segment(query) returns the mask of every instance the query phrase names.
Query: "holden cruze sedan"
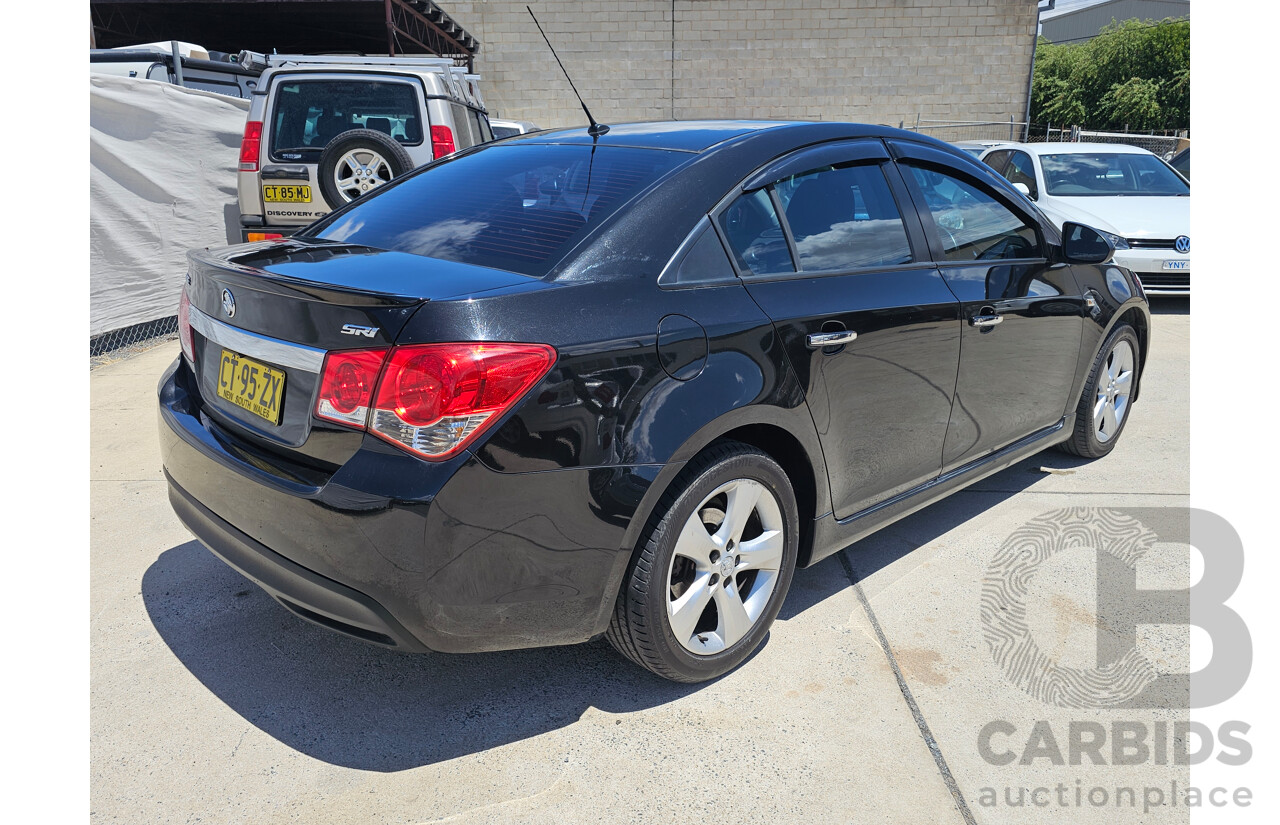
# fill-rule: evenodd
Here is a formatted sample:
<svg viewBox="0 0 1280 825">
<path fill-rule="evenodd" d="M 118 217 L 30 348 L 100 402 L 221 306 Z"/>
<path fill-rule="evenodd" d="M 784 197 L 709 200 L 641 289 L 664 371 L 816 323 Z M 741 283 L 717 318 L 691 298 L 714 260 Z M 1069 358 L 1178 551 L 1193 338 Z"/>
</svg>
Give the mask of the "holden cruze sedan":
<svg viewBox="0 0 1280 825">
<path fill-rule="evenodd" d="M 1080 143 L 1039 143 L 1035 144 L 1004 144 L 987 149 L 980 157 L 1036 203 L 1043 213 L 1060 228 L 1067 221 L 1083 223 L 1105 234 L 1116 250 L 1114 262 L 1136 273 L 1148 295 L 1190 295 L 1190 184 L 1155 154 L 1138 147 L 1116 144 Z"/>
<path fill-rule="evenodd" d="M 1112 244 L 1084 225 L 1059 230 L 992 169 L 939 141 L 894 129 L 835 123 L 681 122 L 535 133 L 446 157 L 349 204 L 289 239 L 193 252 L 180 310 L 182 353 L 159 384 L 160 440 L 172 506 L 201 542 L 298 616 L 350 636 L 405 651 L 468 652 L 575 643 L 605 635 L 622 654 L 663 677 L 690 682 L 712 678 L 743 662 L 768 633 L 797 567 L 810 565 L 885 525 L 1048 446 L 1098 458 L 1115 447 L 1137 398 L 1151 319 L 1138 281 L 1110 261 Z"/>
</svg>

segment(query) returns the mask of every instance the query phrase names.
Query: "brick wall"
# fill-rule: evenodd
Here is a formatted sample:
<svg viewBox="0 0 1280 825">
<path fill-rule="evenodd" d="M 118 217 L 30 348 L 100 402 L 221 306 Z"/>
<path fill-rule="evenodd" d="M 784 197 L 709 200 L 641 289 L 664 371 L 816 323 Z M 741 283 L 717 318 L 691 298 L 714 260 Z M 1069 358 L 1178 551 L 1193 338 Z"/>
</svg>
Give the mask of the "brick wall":
<svg viewBox="0 0 1280 825">
<path fill-rule="evenodd" d="M 538 0 L 531 5 L 596 118 L 608 124 L 635 120 L 743 117 L 838 120 L 909 125 L 918 117 L 930 120 L 1021 120 L 1024 116 L 1036 14 L 1033 0 L 641 0 Z M 533 121 L 544 127 L 586 124 L 580 108 L 525 9 L 525 0 L 441 1 L 448 12 L 482 42 L 476 65 L 489 109 L 501 117 Z"/>
</svg>

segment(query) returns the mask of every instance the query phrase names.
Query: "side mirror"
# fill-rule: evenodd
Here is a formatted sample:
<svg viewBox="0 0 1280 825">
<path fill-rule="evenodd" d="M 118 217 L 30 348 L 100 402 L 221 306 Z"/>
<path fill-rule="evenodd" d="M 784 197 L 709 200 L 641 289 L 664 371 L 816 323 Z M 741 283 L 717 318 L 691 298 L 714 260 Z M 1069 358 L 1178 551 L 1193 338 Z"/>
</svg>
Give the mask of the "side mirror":
<svg viewBox="0 0 1280 825">
<path fill-rule="evenodd" d="M 1089 226 L 1072 222 L 1065 222 L 1062 229 L 1064 257 L 1068 262 L 1086 264 L 1102 264 L 1110 260 L 1116 249 L 1106 236 Z"/>
<path fill-rule="evenodd" d="M 1025 183 L 1019 182 L 1014 182 L 1012 185 L 1015 189 L 1028 198 L 1031 199 L 1031 195 L 1030 188 Z"/>
</svg>

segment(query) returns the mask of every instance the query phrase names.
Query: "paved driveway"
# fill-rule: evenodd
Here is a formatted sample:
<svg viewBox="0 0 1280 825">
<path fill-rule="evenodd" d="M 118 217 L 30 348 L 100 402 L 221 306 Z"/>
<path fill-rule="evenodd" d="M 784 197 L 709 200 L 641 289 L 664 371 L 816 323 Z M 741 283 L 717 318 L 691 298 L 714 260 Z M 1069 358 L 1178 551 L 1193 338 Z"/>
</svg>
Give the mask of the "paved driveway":
<svg viewBox="0 0 1280 825">
<path fill-rule="evenodd" d="M 933 506 L 798 574 L 778 622 L 762 650 L 739 670 L 707 686 L 676 686 L 651 677 L 614 654 L 604 641 L 574 647 L 467 656 L 413 656 L 373 648 L 308 625 L 288 613 L 191 539 L 169 509 L 159 463 L 153 398 L 158 375 L 179 351 L 173 342 L 91 372 L 91 804 L 94 822 L 361 822 L 679 823 L 880 822 L 910 823 L 1138 821 L 1186 821 L 1187 807 L 1154 806 L 1150 788 L 1186 787 L 1188 769 L 1154 757 L 1161 722 L 1169 739 L 1187 701 L 1175 691 L 1147 710 L 1072 709 L 1045 703 L 1013 683 L 988 651 L 981 614 L 984 578 L 1004 539 L 1040 515 L 1066 507 L 1186 507 L 1189 493 L 1188 379 L 1190 318 L 1185 300 L 1156 306 L 1152 359 L 1123 441 L 1109 458 L 1091 463 L 1048 451 Z M 1100 635 L 1092 554 L 1081 548 L 1048 558 L 1028 588 L 1026 621 L 1041 651 L 1065 667 L 1091 669 Z M 1138 588 L 1183 588 L 1190 573 L 1185 545 L 1156 545 L 1137 568 Z M 1160 673 L 1186 671 L 1187 634 L 1164 626 L 1140 628 L 1136 648 Z M 1135 765 L 1112 765 L 1115 724 L 1144 726 L 1151 756 Z M 1099 729 L 1108 739 L 1091 754 L 1086 746 Z"/>
</svg>

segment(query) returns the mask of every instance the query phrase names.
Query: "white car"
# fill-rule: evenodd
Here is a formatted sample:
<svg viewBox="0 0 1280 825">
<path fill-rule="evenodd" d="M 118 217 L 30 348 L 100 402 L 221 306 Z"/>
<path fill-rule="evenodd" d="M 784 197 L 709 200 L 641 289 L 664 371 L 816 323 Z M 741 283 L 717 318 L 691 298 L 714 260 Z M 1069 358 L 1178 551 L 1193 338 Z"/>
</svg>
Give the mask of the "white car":
<svg viewBox="0 0 1280 825">
<path fill-rule="evenodd" d="M 1149 295 L 1190 295 L 1190 184 L 1161 159 L 1147 150 L 1127 145 L 1087 143 L 1007 143 L 987 149 L 980 158 L 1031 199 L 1060 228 L 1066 220 L 1085 224 L 1106 233 L 1117 249 L 1113 261 L 1135 272 Z"/>
<path fill-rule="evenodd" d="M 989 148 L 1005 143 L 1007 141 L 986 139 L 984 140 L 965 140 L 952 142 L 952 145 L 976 158 L 980 156 Z"/>
<path fill-rule="evenodd" d="M 540 131 L 540 127 L 530 122 L 524 121 L 508 120 L 491 118 L 489 122 L 495 139 L 497 139 Z"/>
</svg>

